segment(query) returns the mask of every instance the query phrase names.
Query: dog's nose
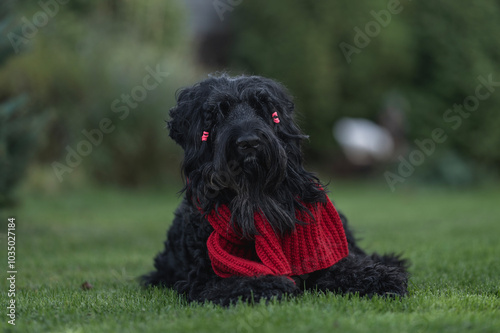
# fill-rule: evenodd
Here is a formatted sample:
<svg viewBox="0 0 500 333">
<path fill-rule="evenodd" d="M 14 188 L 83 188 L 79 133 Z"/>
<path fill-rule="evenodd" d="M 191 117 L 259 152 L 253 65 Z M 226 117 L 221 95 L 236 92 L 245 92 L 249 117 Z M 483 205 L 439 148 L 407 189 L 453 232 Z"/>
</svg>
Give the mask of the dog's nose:
<svg viewBox="0 0 500 333">
<path fill-rule="evenodd" d="M 249 148 L 254 148 L 254 149 L 258 147 L 260 143 L 260 140 L 258 136 L 253 134 L 249 134 L 251 135 L 244 135 L 237 139 L 236 143 L 238 147 L 241 151 L 247 152 L 252 150 Z"/>
</svg>

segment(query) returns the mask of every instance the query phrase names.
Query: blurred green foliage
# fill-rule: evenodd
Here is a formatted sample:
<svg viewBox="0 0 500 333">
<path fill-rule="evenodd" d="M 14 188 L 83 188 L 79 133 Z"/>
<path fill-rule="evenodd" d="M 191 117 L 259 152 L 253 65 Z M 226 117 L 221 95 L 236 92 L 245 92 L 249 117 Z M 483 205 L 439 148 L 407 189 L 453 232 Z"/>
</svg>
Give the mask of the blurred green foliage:
<svg viewBox="0 0 500 333">
<path fill-rule="evenodd" d="M 409 108 L 403 108 L 407 121 L 407 132 L 410 140 L 430 138 L 433 128 L 443 128 L 448 135 L 447 141 L 436 149 L 452 152 L 467 161 L 497 169 L 500 165 L 500 114 L 497 109 L 500 104 L 500 86 L 485 100 L 454 130 L 444 118 L 445 112 L 455 104 L 462 104 L 465 97 L 475 94 L 478 76 L 486 77 L 491 74 L 494 82 L 500 82 L 500 49 L 494 36 L 500 35 L 500 1 L 486 0 L 479 3 L 464 3 L 451 0 L 439 1 L 379 0 L 331 1 L 281 0 L 273 1 L 255 0 L 244 2 L 231 13 L 236 31 L 232 58 L 234 67 L 250 73 L 273 77 L 283 82 L 295 96 L 299 112 L 303 114 L 300 126 L 315 137 L 309 145 L 313 157 L 322 158 L 337 148 L 331 134 L 332 124 L 342 116 L 362 117 L 377 121 L 381 110 L 386 107 L 391 95 L 396 94 L 407 100 Z M 356 52 L 348 53 L 349 63 L 340 46 L 343 42 L 357 48 Z M 389 12 L 393 3 L 399 3 L 397 13 L 387 18 L 380 11 Z M 369 41 L 357 35 L 360 29 Z"/>
<path fill-rule="evenodd" d="M 28 98 L 26 94 L 21 92 L 17 94 L 9 94 L 0 90 L 0 207 L 8 206 L 15 203 L 14 192 L 16 186 L 25 174 L 28 165 L 30 161 L 36 146 L 36 142 L 39 132 L 39 123 L 43 122 L 40 118 L 34 115 L 33 108 L 28 106 Z M 17 28 L 12 24 L 11 7 L 11 3 L 5 2 L 0 5 L 0 35 L 2 35 L 8 30 Z M 7 39 L 0 39 L 0 67 L 8 61 L 15 53 Z"/>
<path fill-rule="evenodd" d="M 396 0 L 323 1 L 281 0 L 270 2 L 256 0 L 241 2 L 225 13 L 219 28 L 229 28 L 232 35 L 230 62 L 226 69 L 235 74 L 243 72 L 272 77 L 284 83 L 296 98 L 299 123 L 313 139 L 305 147 L 309 162 L 330 164 L 341 155 L 331 132 L 333 124 L 342 116 L 361 117 L 379 121 L 381 112 L 389 107 L 398 107 L 405 115 L 407 126 L 401 130 L 406 133 L 410 146 L 405 154 L 415 147 L 413 140 L 430 138 L 434 128 L 443 128 L 448 136 L 423 166 L 421 176 L 430 180 L 444 179 L 453 184 L 474 181 L 473 173 L 499 169 L 500 163 L 500 114 L 495 110 L 500 103 L 500 86 L 480 103 L 477 110 L 466 117 L 460 116 L 460 123 L 446 121 L 445 112 L 475 93 L 479 76 L 500 82 L 500 51 L 493 37 L 500 33 L 500 3 L 495 0 L 466 4 L 451 1 L 431 2 L 401 0 L 396 14 L 384 16 Z M 38 164 L 48 166 L 55 182 L 70 179 L 78 169 L 96 182 L 132 186 L 163 183 L 179 172 L 180 152 L 168 138 L 164 123 L 177 89 L 198 80 L 202 72 L 194 62 L 205 54 L 195 54 L 199 36 L 188 33 L 188 8 L 182 1 L 96 0 L 48 0 L 36 1 L 20 0 L 3 2 L 16 5 L 9 7 L 9 21 L 1 21 L 3 39 L 0 45 L 0 100 L 2 111 L 0 129 L 2 179 L 8 179 L 10 189 L 19 181 L 33 153 Z M 24 158 L 12 159 L 5 154 L 7 146 L 19 156 Z M 6 136 L 15 137 L 16 144 L 8 146 Z M 152 72 L 161 72 L 159 81 L 151 79 Z M 346 55 L 346 43 L 354 50 Z M 103 132 L 103 120 L 109 131 Z M 18 34 L 15 41 L 9 33 Z"/>
<path fill-rule="evenodd" d="M 48 119 L 37 155 L 38 162 L 52 167 L 55 180 L 64 181 L 70 177 L 74 170 L 81 168 L 97 182 L 133 186 L 158 183 L 160 178 L 168 175 L 170 171 L 178 174 L 178 154 L 171 154 L 174 149 L 165 129 L 168 110 L 174 103 L 174 93 L 181 86 L 191 81 L 196 74 L 191 65 L 183 22 L 185 14 L 177 1 L 63 1 L 47 0 L 40 2 L 20 1 L 12 14 L 24 25 L 23 18 L 35 24 L 38 16 L 45 14 L 48 18 L 47 24 L 36 25 L 37 31 L 21 44 L 17 45 L 21 50 L 18 56 L 0 68 L 0 91 L 13 95 L 27 92 L 39 111 L 47 114 Z M 109 120 L 112 131 L 97 133 L 104 118 Z M 163 73 L 156 80 L 150 77 L 155 72 Z M 84 133 L 94 133 L 93 141 Z"/>
</svg>

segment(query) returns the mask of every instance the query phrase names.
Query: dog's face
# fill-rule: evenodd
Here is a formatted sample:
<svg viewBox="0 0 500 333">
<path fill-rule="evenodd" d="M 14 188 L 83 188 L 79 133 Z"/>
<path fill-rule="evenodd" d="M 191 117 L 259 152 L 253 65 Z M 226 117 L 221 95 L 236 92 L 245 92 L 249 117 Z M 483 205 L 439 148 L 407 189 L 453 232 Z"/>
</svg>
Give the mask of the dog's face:
<svg viewBox="0 0 500 333">
<path fill-rule="evenodd" d="M 184 173 L 188 179 L 192 178 L 192 173 L 198 171 L 203 164 L 211 164 L 211 179 L 217 181 L 218 176 L 230 171 L 230 175 L 235 184 L 216 184 L 223 188 L 232 186 L 235 191 L 240 179 L 247 177 L 264 177 L 270 181 L 268 185 L 279 185 L 286 175 L 288 160 L 301 158 L 300 147 L 300 140 L 307 137 L 300 132 L 292 117 L 294 105 L 285 89 L 279 84 L 271 80 L 260 77 L 244 77 L 230 78 L 222 75 L 221 77 L 212 77 L 180 92 L 177 106 L 170 111 L 171 119 L 168 125 L 171 137 L 184 149 L 186 158 L 184 166 Z M 258 175 L 259 171 L 268 175 Z"/>
<path fill-rule="evenodd" d="M 293 120 L 294 104 L 284 87 L 272 80 L 255 76 L 242 76 L 234 78 L 223 75 L 219 77 L 211 77 L 191 87 L 181 90 L 177 99 L 177 104 L 170 112 L 171 119 L 168 124 L 170 135 L 184 150 L 185 156 L 183 170 L 186 180 L 186 190 L 189 197 L 202 205 L 205 210 L 216 204 L 221 203 L 229 204 L 233 211 L 240 212 L 239 220 L 253 220 L 253 213 L 260 209 L 269 218 L 283 219 L 292 228 L 295 222 L 294 211 L 297 205 L 297 198 L 313 201 L 318 198 L 317 178 L 303 169 L 300 143 L 305 137 Z M 282 217 L 284 208 L 288 217 Z"/>
<path fill-rule="evenodd" d="M 279 122 L 278 112 L 273 117 L 269 112 L 268 108 L 256 103 L 239 102 L 234 105 L 227 105 L 224 111 L 226 114 L 218 114 L 217 126 L 212 128 L 214 153 L 219 156 L 224 155 L 228 160 L 236 162 L 241 167 L 243 171 L 250 172 L 260 165 L 267 169 L 271 169 L 273 162 L 277 163 L 280 170 L 284 171 L 286 166 L 287 156 L 284 150 L 284 143 L 277 137 L 278 127 L 278 123 L 274 123 L 274 119 Z"/>
</svg>

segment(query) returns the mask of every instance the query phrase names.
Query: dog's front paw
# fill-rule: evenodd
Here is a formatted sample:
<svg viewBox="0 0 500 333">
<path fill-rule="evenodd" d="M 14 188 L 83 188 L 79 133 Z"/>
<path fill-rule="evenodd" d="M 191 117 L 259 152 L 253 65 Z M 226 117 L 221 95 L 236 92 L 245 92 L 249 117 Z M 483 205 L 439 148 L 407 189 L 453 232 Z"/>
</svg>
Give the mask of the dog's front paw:
<svg viewBox="0 0 500 333">
<path fill-rule="evenodd" d="M 357 294 L 370 297 L 375 295 L 386 296 L 403 296 L 407 294 L 408 278 L 408 273 L 404 265 L 391 262 L 392 265 L 387 265 L 380 261 L 374 261 L 373 258 L 366 256 L 350 255 L 328 269 L 314 273 L 312 277 L 307 282 L 310 289 L 328 290 L 334 292 L 339 292 L 343 294 Z"/>
<path fill-rule="evenodd" d="M 289 278 L 284 276 L 263 276 L 259 277 L 233 277 L 218 280 L 213 286 L 207 287 L 200 296 L 203 299 L 220 305 L 227 306 L 232 304 L 236 304 L 239 300 L 250 303 L 257 303 L 263 300 L 269 300 L 274 298 L 280 300 L 286 295 L 295 295 L 300 292 L 293 281 Z"/>
</svg>

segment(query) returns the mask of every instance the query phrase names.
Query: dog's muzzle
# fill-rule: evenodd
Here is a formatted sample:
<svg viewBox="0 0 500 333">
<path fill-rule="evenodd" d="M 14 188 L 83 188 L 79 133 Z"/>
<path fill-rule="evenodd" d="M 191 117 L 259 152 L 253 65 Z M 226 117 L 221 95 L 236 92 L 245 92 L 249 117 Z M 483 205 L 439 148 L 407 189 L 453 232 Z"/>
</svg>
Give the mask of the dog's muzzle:
<svg viewBox="0 0 500 333">
<path fill-rule="evenodd" d="M 236 144 L 238 148 L 238 152 L 242 154 L 247 155 L 251 153 L 256 153 L 256 151 L 259 147 L 261 143 L 261 141 L 259 137 L 255 134 L 249 134 L 241 136 L 236 140 Z"/>
</svg>

